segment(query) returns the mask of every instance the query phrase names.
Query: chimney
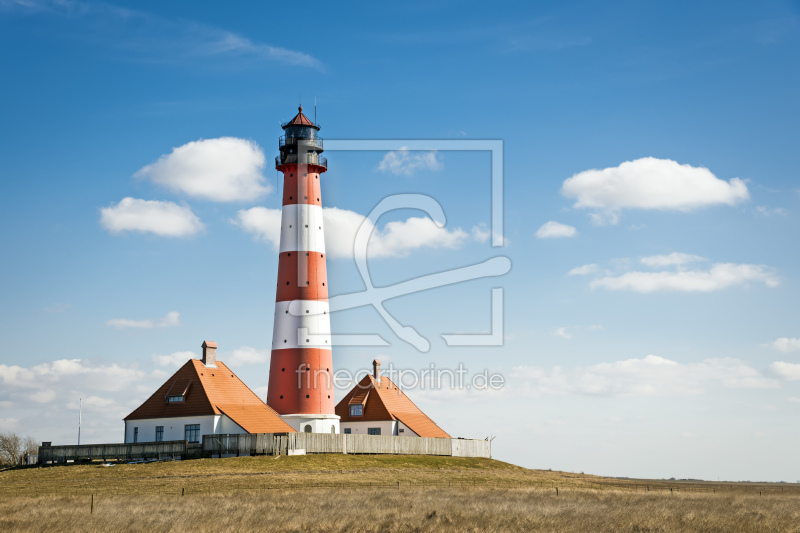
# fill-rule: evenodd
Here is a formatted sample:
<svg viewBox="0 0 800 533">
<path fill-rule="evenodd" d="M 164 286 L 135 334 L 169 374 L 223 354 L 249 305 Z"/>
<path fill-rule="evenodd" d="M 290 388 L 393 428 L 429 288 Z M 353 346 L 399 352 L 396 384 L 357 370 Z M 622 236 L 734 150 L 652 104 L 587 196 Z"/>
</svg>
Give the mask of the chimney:
<svg viewBox="0 0 800 533">
<path fill-rule="evenodd" d="M 380 375 L 380 370 L 381 362 L 377 359 L 375 359 L 372 364 L 373 364 L 373 377 L 379 385 L 381 380 Z"/>
<path fill-rule="evenodd" d="M 210 367 L 216 368 L 216 354 L 217 346 L 216 342 L 210 341 L 204 341 L 202 345 L 203 354 L 202 357 L 202 361 L 205 366 Z"/>
</svg>

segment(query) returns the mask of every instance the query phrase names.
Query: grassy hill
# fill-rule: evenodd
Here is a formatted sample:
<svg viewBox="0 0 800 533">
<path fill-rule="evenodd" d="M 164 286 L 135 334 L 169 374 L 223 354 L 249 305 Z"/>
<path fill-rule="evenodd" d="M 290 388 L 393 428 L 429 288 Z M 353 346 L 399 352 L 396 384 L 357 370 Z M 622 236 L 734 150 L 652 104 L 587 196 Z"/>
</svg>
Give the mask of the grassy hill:
<svg viewBox="0 0 800 533">
<path fill-rule="evenodd" d="M 531 470 L 492 459 L 425 456 L 362 456 L 329 454 L 316 455 L 268 457 L 246 457 L 137 464 L 118 464 L 106 468 L 97 464 L 20 468 L 0 472 L 0 495 L 38 495 L 48 493 L 71 494 L 110 493 L 116 494 L 175 493 L 182 490 L 194 492 L 223 492 L 233 490 L 246 490 L 332 486 L 346 487 L 402 485 L 408 486 L 435 485 L 536 485 L 587 486 L 603 478 L 566 473 Z"/>
<path fill-rule="evenodd" d="M 527 469 L 492 459 L 415 456 L 308 455 L 288 457 L 244 457 L 101 467 L 97 464 L 20 468 L 0 471 L 0 531 L 201 531 L 532 531 L 788 531 L 800 533 L 800 486 L 779 484 L 741 484 L 612 479 L 588 475 Z"/>
</svg>

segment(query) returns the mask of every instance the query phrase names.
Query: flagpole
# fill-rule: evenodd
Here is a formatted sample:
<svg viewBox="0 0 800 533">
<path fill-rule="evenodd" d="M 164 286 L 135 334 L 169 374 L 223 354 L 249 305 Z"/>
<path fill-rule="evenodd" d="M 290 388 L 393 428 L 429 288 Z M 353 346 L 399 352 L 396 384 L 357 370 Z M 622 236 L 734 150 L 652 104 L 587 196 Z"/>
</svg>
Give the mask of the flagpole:
<svg viewBox="0 0 800 533">
<path fill-rule="evenodd" d="M 79 399 L 79 418 L 78 439 L 78 445 L 80 445 L 81 428 L 82 416 L 82 399 L 83 398 Z"/>
</svg>

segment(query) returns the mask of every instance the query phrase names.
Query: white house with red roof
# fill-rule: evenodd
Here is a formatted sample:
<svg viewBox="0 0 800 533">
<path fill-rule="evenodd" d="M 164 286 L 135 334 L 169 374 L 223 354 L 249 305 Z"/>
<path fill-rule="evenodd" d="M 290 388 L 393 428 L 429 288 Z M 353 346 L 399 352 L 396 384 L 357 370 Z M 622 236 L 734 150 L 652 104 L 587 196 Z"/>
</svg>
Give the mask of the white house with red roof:
<svg viewBox="0 0 800 533">
<path fill-rule="evenodd" d="M 361 434 L 452 438 L 414 404 L 388 377 L 380 375 L 380 361 L 376 359 L 373 363 L 373 374 L 365 376 L 336 406 L 336 413 L 340 418 L 341 433 L 350 434 Z"/>
<path fill-rule="evenodd" d="M 125 418 L 125 443 L 180 440 L 199 443 L 205 434 L 267 433 L 294 433 L 294 429 L 285 422 L 222 362 L 216 359 L 217 343 L 205 340 L 202 345 L 203 354 L 201 359 L 190 359 L 149 398 Z"/>
</svg>

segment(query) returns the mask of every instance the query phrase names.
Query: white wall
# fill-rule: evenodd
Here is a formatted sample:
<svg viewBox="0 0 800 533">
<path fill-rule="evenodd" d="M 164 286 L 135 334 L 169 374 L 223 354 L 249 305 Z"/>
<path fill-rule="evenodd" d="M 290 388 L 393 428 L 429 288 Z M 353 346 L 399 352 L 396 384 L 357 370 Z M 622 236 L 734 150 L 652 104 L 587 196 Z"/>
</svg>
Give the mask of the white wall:
<svg viewBox="0 0 800 533">
<path fill-rule="evenodd" d="M 381 429 L 381 435 L 396 436 L 418 436 L 399 421 L 388 420 L 386 421 L 358 421 L 360 422 L 349 421 L 341 423 L 341 432 L 344 433 L 344 429 L 351 428 L 351 434 L 357 434 L 364 435 L 368 434 L 368 428 L 373 428 L 377 427 Z M 400 428 L 404 429 L 404 432 L 398 433 Z"/>
<path fill-rule="evenodd" d="M 225 415 L 205 415 L 201 416 L 160 418 L 125 421 L 125 430 L 124 443 L 133 443 L 134 427 L 138 427 L 138 442 L 155 442 L 155 426 L 164 426 L 163 440 L 185 440 L 185 424 L 200 424 L 199 438 L 202 443 L 202 435 L 211 434 L 226 434 L 247 433 L 237 424 Z"/>
<path fill-rule="evenodd" d="M 398 427 L 398 433 L 395 435 L 404 436 L 408 436 L 416 437 L 420 436 L 413 431 L 401 421 L 397 421 Z M 402 428 L 403 432 L 399 432 Z"/>
<path fill-rule="evenodd" d="M 340 422 L 339 417 L 310 418 L 315 415 L 284 415 L 280 417 L 297 432 L 305 432 L 305 427 L 311 425 L 311 433 L 331 433 L 331 427 L 335 428 L 333 432 L 337 434 L 341 432 L 340 427 Z"/>
</svg>

